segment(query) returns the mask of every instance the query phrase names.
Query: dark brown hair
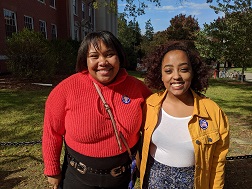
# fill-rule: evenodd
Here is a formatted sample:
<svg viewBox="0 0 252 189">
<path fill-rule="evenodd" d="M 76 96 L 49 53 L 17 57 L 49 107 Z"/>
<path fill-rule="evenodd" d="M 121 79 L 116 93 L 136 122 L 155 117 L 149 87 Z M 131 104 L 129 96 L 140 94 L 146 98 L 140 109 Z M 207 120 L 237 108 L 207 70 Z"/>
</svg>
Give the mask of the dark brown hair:
<svg viewBox="0 0 252 189">
<path fill-rule="evenodd" d="M 127 65 L 127 61 L 124 50 L 121 43 L 120 42 L 111 32 L 107 31 L 101 31 L 97 32 L 93 32 L 88 34 L 83 40 L 79 48 L 78 53 L 76 67 L 76 71 L 79 72 L 80 72 L 87 69 L 87 57 L 88 51 L 91 45 L 92 45 L 96 48 L 99 49 L 99 43 L 102 41 L 106 46 L 107 47 L 111 48 L 116 51 L 119 58 L 120 63 L 120 67 L 124 67 Z"/>
<path fill-rule="evenodd" d="M 193 77 L 190 88 L 199 93 L 201 92 L 205 92 L 207 90 L 208 86 L 208 81 L 210 74 L 210 70 L 208 66 L 202 61 L 198 53 L 195 48 L 191 47 L 187 42 L 181 41 L 169 41 L 167 44 L 159 46 L 155 51 L 146 57 L 144 61 L 146 62 L 148 66 L 144 81 L 149 88 L 157 90 L 163 90 L 166 88 L 165 87 L 162 80 L 161 69 L 162 61 L 166 53 L 173 50 L 181 50 L 185 52 L 186 52 L 191 64 L 193 72 Z"/>
</svg>

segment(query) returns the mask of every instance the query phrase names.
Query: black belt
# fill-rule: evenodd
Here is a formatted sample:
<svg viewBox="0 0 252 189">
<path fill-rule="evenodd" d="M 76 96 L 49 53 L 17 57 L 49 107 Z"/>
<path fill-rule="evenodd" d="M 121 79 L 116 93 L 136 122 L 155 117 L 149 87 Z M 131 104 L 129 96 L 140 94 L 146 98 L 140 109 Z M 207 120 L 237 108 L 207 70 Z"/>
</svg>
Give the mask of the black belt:
<svg viewBox="0 0 252 189">
<path fill-rule="evenodd" d="M 131 168 L 131 165 L 129 164 L 116 167 L 112 169 L 106 169 L 108 170 L 100 169 L 95 169 L 87 166 L 83 163 L 78 161 L 68 153 L 67 152 L 68 161 L 69 159 L 69 164 L 73 167 L 79 172 L 82 174 L 86 174 L 87 172 L 92 173 L 99 174 L 103 175 L 110 174 L 114 177 L 116 177 L 120 175 L 126 171 L 126 170 Z"/>
</svg>

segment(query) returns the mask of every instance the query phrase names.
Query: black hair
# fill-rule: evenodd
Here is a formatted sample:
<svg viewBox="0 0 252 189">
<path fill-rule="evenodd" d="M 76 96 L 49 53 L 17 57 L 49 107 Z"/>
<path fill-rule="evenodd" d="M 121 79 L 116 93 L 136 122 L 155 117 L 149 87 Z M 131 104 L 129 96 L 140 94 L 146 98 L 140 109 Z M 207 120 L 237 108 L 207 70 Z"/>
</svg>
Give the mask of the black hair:
<svg viewBox="0 0 252 189">
<path fill-rule="evenodd" d="M 87 35 L 83 40 L 79 48 L 78 53 L 76 65 L 76 72 L 80 72 L 87 69 L 87 57 L 90 46 L 92 45 L 97 49 L 99 49 L 99 43 L 102 41 L 106 46 L 111 48 L 116 51 L 120 62 L 120 67 L 124 67 L 128 64 L 124 49 L 123 48 L 121 43 L 120 42 L 111 32 L 107 31 L 97 31 L 99 32 L 94 32 L 87 34 Z"/>
</svg>

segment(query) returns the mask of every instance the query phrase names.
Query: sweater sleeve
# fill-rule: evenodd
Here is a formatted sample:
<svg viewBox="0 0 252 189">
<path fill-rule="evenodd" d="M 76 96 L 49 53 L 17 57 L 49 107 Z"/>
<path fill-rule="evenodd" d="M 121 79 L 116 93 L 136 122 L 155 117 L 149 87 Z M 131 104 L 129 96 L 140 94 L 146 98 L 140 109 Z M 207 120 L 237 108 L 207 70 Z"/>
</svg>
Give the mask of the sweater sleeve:
<svg viewBox="0 0 252 189">
<path fill-rule="evenodd" d="M 64 119 L 65 115 L 65 105 L 63 95 L 55 95 L 55 93 L 51 94 L 50 94 L 47 100 L 45 108 L 44 123 L 43 130 L 42 145 L 42 149 L 44 164 L 44 174 L 50 176 L 58 175 L 61 171 L 60 166 L 60 158 L 63 140 L 63 136 L 65 133 Z"/>
</svg>

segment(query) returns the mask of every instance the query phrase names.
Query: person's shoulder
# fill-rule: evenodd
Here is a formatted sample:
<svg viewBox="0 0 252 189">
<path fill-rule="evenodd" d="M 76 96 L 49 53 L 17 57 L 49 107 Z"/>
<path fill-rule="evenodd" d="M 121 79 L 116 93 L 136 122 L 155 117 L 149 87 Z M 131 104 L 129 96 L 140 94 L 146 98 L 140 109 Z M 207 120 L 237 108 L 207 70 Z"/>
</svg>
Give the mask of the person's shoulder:
<svg viewBox="0 0 252 189">
<path fill-rule="evenodd" d="M 52 94 L 56 94 L 61 93 L 61 94 L 65 93 L 75 87 L 76 83 L 78 83 L 78 79 L 79 81 L 81 77 L 81 73 L 75 73 L 64 79 L 55 86 L 51 92 L 51 96 Z"/>
<path fill-rule="evenodd" d="M 81 77 L 85 77 L 85 75 L 81 73 L 77 73 L 73 74 L 61 81 L 56 87 L 60 87 L 67 86 L 65 87 L 72 86 L 76 81 L 80 80 Z"/>
<path fill-rule="evenodd" d="M 157 92 L 156 92 L 149 96 L 146 100 L 147 104 L 149 102 L 153 102 L 158 101 L 163 98 L 164 92 L 166 91 L 159 91 Z"/>
<path fill-rule="evenodd" d="M 204 95 L 205 94 L 196 94 L 198 97 L 200 103 L 203 103 L 206 108 L 221 109 L 219 105 L 213 100 L 209 97 Z"/>
</svg>

